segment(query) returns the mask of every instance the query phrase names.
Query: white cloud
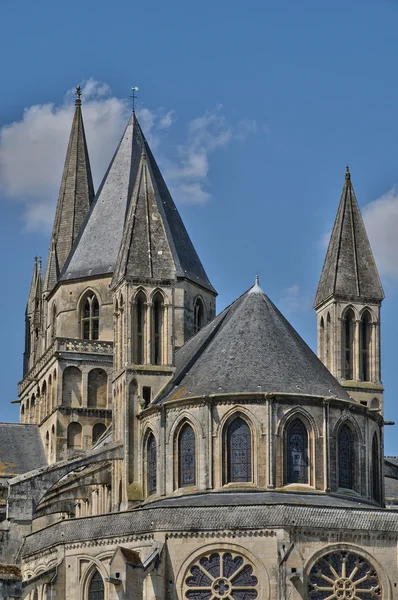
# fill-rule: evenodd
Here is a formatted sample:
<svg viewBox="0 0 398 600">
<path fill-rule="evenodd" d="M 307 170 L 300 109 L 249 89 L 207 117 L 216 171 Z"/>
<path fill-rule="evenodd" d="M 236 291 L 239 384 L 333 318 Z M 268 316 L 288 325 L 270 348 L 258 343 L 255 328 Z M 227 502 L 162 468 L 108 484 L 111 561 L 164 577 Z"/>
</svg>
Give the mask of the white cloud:
<svg viewBox="0 0 398 600">
<path fill-rule="evenodd" d="M 366 205 L 363 211 L 363 217 L 372 247 L 379 272 L 384 275 L 394 278 L 398 278 L 398 238 L 397 234 L 398 228 L 398 187 L 396 184 L 385 194 L 376 200 Z"/>
<path fill-rule="evenodd" d="M 311 300 L 308 294 L 303 292 L 298 284 L 294 284 L 286 289 L 285 288 L 284 294 L 281 300 L 281 305 L 286 312 L 295 313 L 301 313 L 311 309 Z"/>
<path fill-rule="evenodd" d="M 74 88 L 66 93 L 64 101 L 58 105 L 51 103 L 31 106 L 24 111 L 22 118 L 0 129 L 0 193 L 9 200 L 21 203 L 24 209 L 23 217 L 28 229 L 46 233 L 51 229 L 74 111 Z M 204 203 L 211 197 L 208 188 L 209 157 L 213 152 L 226 146 L 234 139 L 244 139 L 258 131 L 256 121 L 244 119 L 234 126 L 228 123 L 220 105 L 191 121 L 187 127 L 187 141 L 176 148 L 174 160 L 164 159 L 160 162 L 176 200 L 193 203 Z M 84 122 L 95 186 L 97 188 L 123 132 L 131 110 L 130 101 L 112 96 L 108 84 L 90 79 L 82 84 Z M 171 128 L 175 120 L 174 111 L 160 108 L 154 111 L 142 107 L 137 109 L 137 114 L 146 137 L 153 150 L 157 151 L 163 138 Z"/>
</svg>

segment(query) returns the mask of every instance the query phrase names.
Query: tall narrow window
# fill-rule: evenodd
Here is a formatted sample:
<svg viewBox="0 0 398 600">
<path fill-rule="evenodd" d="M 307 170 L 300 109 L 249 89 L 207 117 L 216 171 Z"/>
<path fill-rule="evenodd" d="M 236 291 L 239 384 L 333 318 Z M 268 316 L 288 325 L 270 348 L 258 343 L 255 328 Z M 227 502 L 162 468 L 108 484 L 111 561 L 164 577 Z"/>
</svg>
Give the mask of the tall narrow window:
<svg viewBox="0 0 398 600">
<path fill-rule="evenodd" d="M 196 451 L 195 434 L 192 428 L 189 424 L 185 424 L 181 429 L 178 440 L 178 479 L 179 487 L 192 486 L 196 485 Z"/>
<path fill-rule="evenodd" d="M 374 433 L 372 441 L 372 462 L 371 481 L 372 491 L 371 489 L 373 499 L 380 504 L 381 495 L 380 490 L 380 459 L 378 439 L 376 433 Z"/>
<path fill-rule="evenodd" d="M 330 313 L 327 313 L 326 324 L 325 349 L 325 364 L 330 371 L 332 367 L 332 333 Z"/>
<path fill-rule="evenodd" d="M 360 354 L 361 376 L 361 381 L 370 381 L 370 354 L 371 332 L 371 319 L 369 314 L 367 311 L 363 314 L 360 326 Z"/>
<path fill-rule="evenodd" d="M 319 325 L 319 356 L 322 362 L 327 366 L 325 348 L 325 330 L 324 321 L 323 317 L 321 317 Z"/>
<path fill-rule="evenodd" d="M 82 335 L 83 339 L 94 340 L 99 340 L 99 305 L 98 300 L 94 293 L 90 293 L 86 298 L 83 304 L 82 317 L 81 316 L 82 328 Z"/>
<path fill-rule="evenodd" d="M 98 570 L 96 570 L 91 580 L 89 588 L 88 596 L 88 600 L 104 600 L 105 597 L 104 584 L 103 580 Z"/>
<path fill-rule="evenodd" d="M 148 495 L 151 495 L 155 493 L 157 489 L 157 455 L 156 440 L 153 434 L 151 433 L 148 438 L 147 443 L 147 481 Z"/>
<path fill-rule="evenodd" d="M 339 477 L 338 484 L 339 488 L 354 489 L 354 469 L 355 465 L 354 460 L 354 454 L 353 435 L 350 428 L 346 425 L 343 425 L 340 430 L 338 438 L 338 475 Z"/>
<path fill-rule="evenodd" d="M 50 343 L 53 343 L 55 339 L 57 334 L 56 327 L 57 312 L 55 303 L 54 303 L 52 308 L 51 321 L 51 338 Z"/>
<path fill-rule="evenodd" d="M 205 323 L 205 317 L 203 301 L 199 298 L 198 297 L 195 301 L 194 308 L 194 334 L 195 334 L 201 329 L 202 329 Z"/>
<path fill-rule="evenodd" d="M 139 292 L 136 297 L 134 309 L 133 324 L 133 328 L 135 325 L 135 350 L 133 360 L 136 364 L 145 364 L 145 335 L 146 313 L 146 298 L 143 292 Z"/>
<path fill-rule="evenodd" d="M 68 448 L 75 449 L 82 449 L 82 427 L 80 423 L 76 422 L 73 422 L 69 424 L 67 432 L 67 444 Z"/>
<path fill-rule="evenodd" d="M 153 364 L 158 365 L 162 364 L 162 340 L 163 318 L 163 300 L 162 296 L 158 292 L 155 296 L 153 300 L 153 328 L 152 326 L 153 334 Z"/>
<path fill-rule="evenodd" d="M 344 363 L 344 378 L 347 380 L 353 380 L 353 345 L 354 323 L 354 315 L 353 310 L 349 309 L 346 314 L 343 321 L 343 335 L 344 357 L 343 355 Z"/>
<path fill-rule="evenodd" d="M 294 419 L 288 426 L 286 433 L 286 483 L 289 484 L 293 483 L 308 484 L 308 435 L 307 430 L 303 422 L 299 419 Z"/>
<path fill-rule="evenodd" d="M 249 425 L 240 417 L 233 420 L 229 426 L 227 432 L 226 440 L 227 460 L 227 482 L 248 482 L 252 481 L 252 449 L 251 434 Z"/>
</svg>

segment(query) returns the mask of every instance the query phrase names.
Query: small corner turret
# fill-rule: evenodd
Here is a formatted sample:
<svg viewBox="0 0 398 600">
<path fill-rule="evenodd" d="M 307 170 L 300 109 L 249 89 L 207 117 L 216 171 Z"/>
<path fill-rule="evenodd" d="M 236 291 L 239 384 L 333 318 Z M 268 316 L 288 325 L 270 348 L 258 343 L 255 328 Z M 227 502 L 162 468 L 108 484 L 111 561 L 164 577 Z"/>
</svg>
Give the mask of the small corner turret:
<svg viewBox="0 0 398 600">
<path fill-rule="evenodd" d="M 384 294 L 369 241 L 352 185 L 350 170 L 346 167 L 345 180 L 336 218 L 330 239 L 314 303 L 314 308 L 317 314 L 318 334 L 318 356 L 354 399 L 372 410 L 383 410 L 383 389 L 381 381 L 380 348 L 380 310 Z"/>
</svg>

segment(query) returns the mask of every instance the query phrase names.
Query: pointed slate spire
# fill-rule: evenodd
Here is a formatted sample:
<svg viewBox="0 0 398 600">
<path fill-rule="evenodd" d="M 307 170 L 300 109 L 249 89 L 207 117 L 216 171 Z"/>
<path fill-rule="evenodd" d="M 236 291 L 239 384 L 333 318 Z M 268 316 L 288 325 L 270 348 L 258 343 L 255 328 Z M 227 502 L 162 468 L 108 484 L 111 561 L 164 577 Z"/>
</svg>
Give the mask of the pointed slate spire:
<svg viewBox="0 0 398 600">
<path fill-rule="evenodd" d="M 384 300 L 384 294 L 371 248 L 352 185 L 350 172 L 347 166 L 344 185 L 336 218 L 329 243 L 313 307 L 316 308 L 329 298 L 333 296 L 341 299 L 348 298 L 352 300 L 366 300 L 378 302 Z"/>
<path fill-rule="evenodd" d="M 99 189 L 88 219 L 71 256 L 62 273 L 61 279 L 71 279 L 101 274 L 114 274 L 113 281 L 114 286 L 123 277 L 156 279 L 180 277 L 187 278 L 214 292 L 165 183 L 136 117 L 133 112 L 108 170 Z"/>
<path fill-rule="evenodd" d="M 43 284 L 42 280 L 41 263 L 41 257 L 35 257 L 32 278 L 28 298 L 26 312 L 29 315 L 36 315 L 40 308 L 42 293 Z"/>
<path fill-rule="evenodd" d="M 53 228 L 51 243 L 47 260 L 45 280 L 51 287 L 46 290 L 50 291 L 55 284 L 54 277 L 54 253 L 56 254 L 59 270 L 64 265 L 76 238 L 89 211 L 90 206 L 94 197 L 94 190 L 90 164 L 81 108 L 81 91 L 79 85 L 76 90 L 75 110 L 63 173 Z M 53 270 L 52 277 L 48 272 L 49 268 Z"/>
<path fill-rule="evenodd" d="M 53 235 L 51 242 L 47 262 L 44 280 L 43 285 L 43 292 L 45 293 L 51 291 L 57 282 L 60 274 L 58 257 L 56 247 L 55 238 Z"/>
</svg>

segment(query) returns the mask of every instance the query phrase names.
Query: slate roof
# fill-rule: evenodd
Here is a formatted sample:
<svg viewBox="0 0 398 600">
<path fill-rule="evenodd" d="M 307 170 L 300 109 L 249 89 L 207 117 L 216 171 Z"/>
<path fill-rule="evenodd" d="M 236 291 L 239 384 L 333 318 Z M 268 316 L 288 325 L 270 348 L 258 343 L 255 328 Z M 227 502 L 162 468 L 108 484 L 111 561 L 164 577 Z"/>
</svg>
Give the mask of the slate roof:
<svg viewBox="0 0 398 600">
<path fill-rule="evenodd" d="M 237 535 L 247 535 L 245 531 L 278 528 L 308 528 L 313 531 L 342 530 L 365 532 L 372 531 L 388 532 L 398 535 L 398 511 L 354 505 L 324 505 L 321 500 L 327 496 L 307 494 L 309 505 L 305 505 L 301 497 L 288 498 L 286 493 L 279 494 L 279 502 L 266 503 L 253 503 L 255 493 L 236 494 L 239 501 L 233 504 L 226 504 L 222 498 L 216 499 L 217 494 L 209 494 L 214 500 L 212 506 L 203 506 L 198 501 L 190 506 L 176 506 L 158 507 L 149 505 L 130 511 L 62 521 L 27 536 L 22 551 L 22 556 L 27 557 L 48 548 L 61 544 L 78 543 L 84 541 L 144 534 L 159 531 L 167 532 L 171 535 L 184 537 L 186 532 L 198 535 L 202 532 L 213 532 L 216 536 L 221 531 L 232 531 Z"/>
<path fill-rule="evenodd" d="M 264 392 L 291 393 L 299 395 L 335 396 L 341 399 L 350 400 L 347 393 L 256 283 L 256 285 L 233 303 L 180 349 L 176 353 L 176 371 L 173 379 L 157 402 L 173 399 L 206 395 L 246 392 Z"/>
<path fill-rule="evenodd" d="M 89 215 L 61 276 L 63 280 L 89 276 L 115 273 L 114 284 L 124 276 L 130 277 L 163 279 L 176 277 L 187 278 L 214 292 L 165 183 L 136 117 L 133 113 L 97 194 Z"/>
<path fill-rule="evenodd" d="M 13 477 L 47 465 L 47 461 L 45 455 L 38 426 L 36 425 L 9 423 L 0 423 L 0 475 Z"/>
<path fill-rule="evenodd" d="M 332 232 L 314 302 L 314 308 L 316 308 L 330 297 L 334 296 L 342 298 L 372 300 L 377 302 L 384 299 L 384 294 L 368 238 L 355 195 L 349 171 L 347 167 L 344 185 L 336 218 Z"/>
<path fill-rule="evenodd" d="M 67 151 L 53 227 L 51 242 L 46 265 L 44 290 L 49 291 L 53 288 L 57 280 L 57 276 L 62 269 L 86 217 L 94 197 L 94 190 L 90 164 L 82 114 L 80 96 L 76 100 L 75 111 Z"/>
</svg>

